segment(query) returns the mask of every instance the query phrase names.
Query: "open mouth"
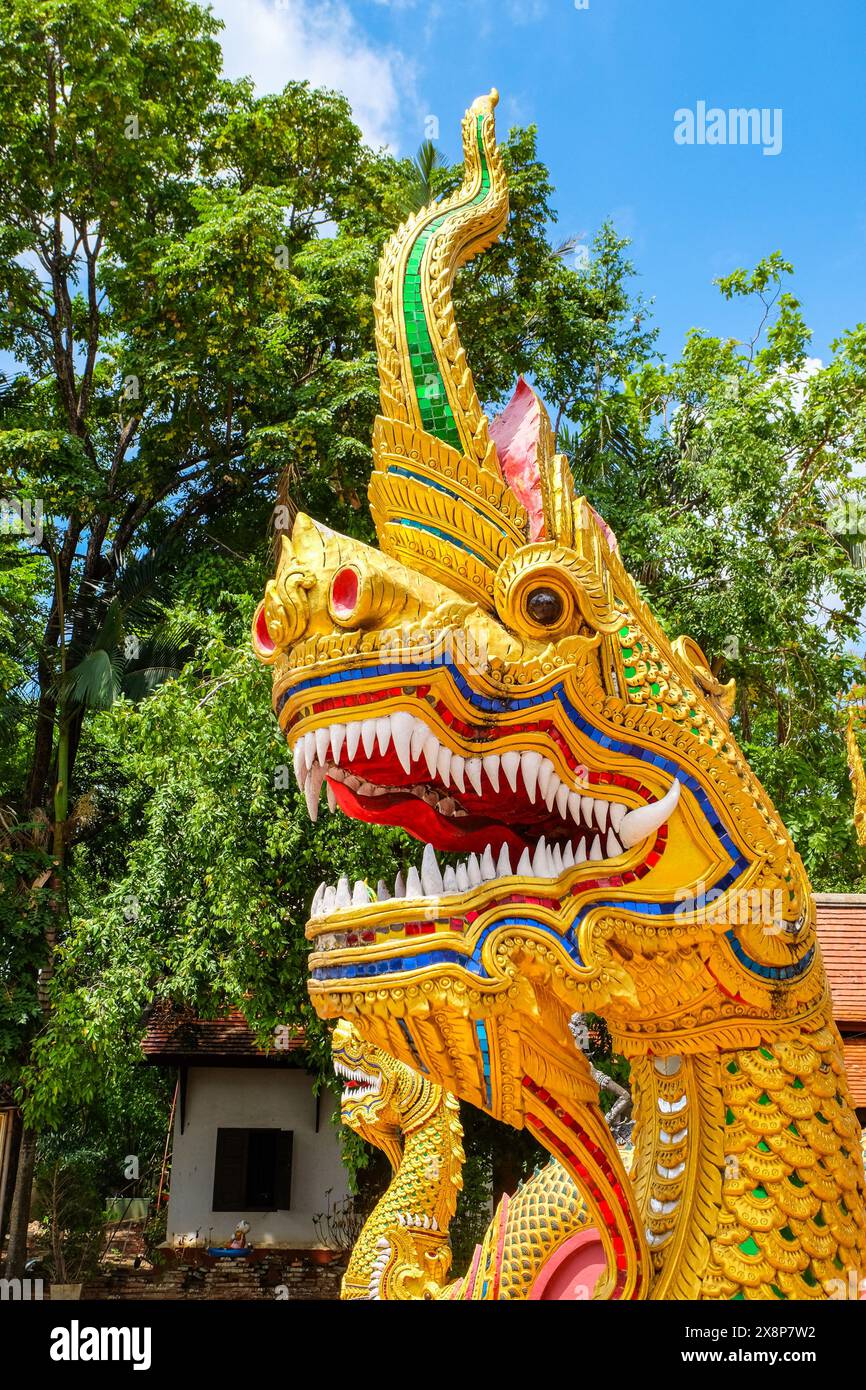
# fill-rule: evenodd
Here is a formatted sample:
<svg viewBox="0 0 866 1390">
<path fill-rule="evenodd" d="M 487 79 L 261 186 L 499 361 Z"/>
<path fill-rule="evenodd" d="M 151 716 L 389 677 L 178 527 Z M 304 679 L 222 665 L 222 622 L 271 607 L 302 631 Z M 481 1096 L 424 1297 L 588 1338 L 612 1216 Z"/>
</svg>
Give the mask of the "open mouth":
<svg viewBox="0 0 866 1390">
<path fill-rule="evenodd" d="M 326 787 L 329 806 L 357 819 L 402 827 L 426 846 L 419 866 L 397 876 L 393 889 L 381 882 L 374 894 L 360 881 L 351 887 L 345 878 L 333 887 L 322 885 L 315 898 L 313 916 L 379 901 L 463 893 L 492 880 L 516 876 L 551 880 L 580 865 L 614 862 L 659 830 L 671 815 L 680 795 L 677 781 L 660 801 L 635 778 L 604 771 L 593 771 L 577 761 L 557 731 L 548 723 L 501 730 L 460 728 L 450 715 L 446 720 L 470 745 L 465 755 L 445 746 L 425 721 L 403 710 L 369 719 L 323 724 L 296 737 L 292 743 L 294 769 L 312 820 L 317 818 L 322 787 Z M 534 737 L 556 750 L 558 765 L 531 743 Z M 458 862 L 440 867 L 435 851 L 461 854 Z M 512 747 L 516 735 L 529 747 Z"/>
<path fill-rule="evenodd" d="M 342 1094 L 341 1098 L 343 1102 L 350 1101 L 358 1102 L 379 1095 L 381 1088 L 381 1076 L 354 1069 L 335 1058 L 333 1063 L 336 1074 L 343 1080 Z"/>
</svg>

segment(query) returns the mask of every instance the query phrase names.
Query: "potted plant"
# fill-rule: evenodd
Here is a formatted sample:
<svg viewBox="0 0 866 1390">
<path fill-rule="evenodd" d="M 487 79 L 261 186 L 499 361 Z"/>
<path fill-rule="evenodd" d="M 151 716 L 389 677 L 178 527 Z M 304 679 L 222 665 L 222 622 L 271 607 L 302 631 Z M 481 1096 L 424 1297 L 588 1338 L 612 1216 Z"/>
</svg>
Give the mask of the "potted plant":
<svg viewBox="0 0 866 1390">
<path fill-rule="evenodd" d="M 332 1188 L 326 1191 L 326 1211 L 313 1215 L 313 1224 L 321 1244 L 310 1251 L 311 1260 L 318 1264 L 327 1264 L 351 1252 L 359 1237 L 368 1214 L 355 1197 L 349 1196 L 333 1204 L 331 1198 Z"/>
</svg>

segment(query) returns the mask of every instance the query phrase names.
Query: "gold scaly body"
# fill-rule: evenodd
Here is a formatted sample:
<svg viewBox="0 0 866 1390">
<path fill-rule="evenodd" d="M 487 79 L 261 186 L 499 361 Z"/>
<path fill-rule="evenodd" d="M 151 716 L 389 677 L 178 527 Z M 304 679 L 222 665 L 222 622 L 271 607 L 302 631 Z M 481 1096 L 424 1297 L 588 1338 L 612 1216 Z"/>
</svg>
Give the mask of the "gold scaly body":
<svg viewBox="0 0 866 1390">
<path fill-rule="evenodd" d="M 340 1020 L 333 1037 L 333 1053 L 337 1074 L 353 1083 L 360 1074 L 379 1085 L 374 1094 L 359 1101 L 354 1090 L 343 1091 L 342 1121 L 386 1153 L 393 1166 L 392 1182 L 371 1213 L 352 1252 L 342 1288 L 343 1299 L 525 1299 L 545 1262 L 566 1240 L 589 1225 L 585 1207 L 571 1176 L 553 1159 L 500 1205 L 466 1275 L 446 1285 L 451 1256 L 448 1234 L 462 1180 L 464 1158 L 458 1101 L 446 1091 L 367 1043 L 346 1020 Z"/>
</svg>

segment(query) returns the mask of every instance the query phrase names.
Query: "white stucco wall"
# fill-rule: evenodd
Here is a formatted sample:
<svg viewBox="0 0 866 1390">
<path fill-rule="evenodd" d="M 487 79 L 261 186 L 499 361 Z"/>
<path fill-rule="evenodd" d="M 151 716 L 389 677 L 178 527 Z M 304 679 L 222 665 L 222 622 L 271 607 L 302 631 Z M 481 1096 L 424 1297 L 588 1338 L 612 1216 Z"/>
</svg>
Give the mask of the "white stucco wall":
<svg viewBox="0 0 866 1390">
<path fill-rule="evenodd" d="M 313 1225 L 312 1214 L 325 1210 L 327 1189 L 332 1188 L 331 1202 L 341 1200 L 347 1193 L 346 1175 L 341 1163 L 338 1133 L 331 1121 L 333 1102 L 329 1092 L 321 1095 L 319 1133 L 316 1132 L 316 1104 L 311 1077 L 302 1070 L 222 1067 L 189 1067 L 184 1132 L 180 1133 L 180 1106 L 175 1119 L 167 1236 L 170 1243 L 199 1234 L 199 1242 L 222 1244 L 230 1239 L 236 1223 L 242 1219 L 250 1222 L 249 1242 L 253 1244 L 301 1248 L 320 1245 Z M 217 1130 L 221 1128 L 276 1128 L 293 1131 L 291 1210 L 272 1212 L 212 1212 L 212 1206 Z"/>
</svg>

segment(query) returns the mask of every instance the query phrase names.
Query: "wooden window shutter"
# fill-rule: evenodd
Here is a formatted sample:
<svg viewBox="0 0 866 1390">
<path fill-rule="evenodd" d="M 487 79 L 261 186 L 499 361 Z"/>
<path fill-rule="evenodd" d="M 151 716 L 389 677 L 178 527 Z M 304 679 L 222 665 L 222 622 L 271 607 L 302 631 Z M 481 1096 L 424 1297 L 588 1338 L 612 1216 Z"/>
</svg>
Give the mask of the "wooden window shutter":
<svg viewBox="0 0 866 1390">
<path fill-rule="evenodd" d="M 246 1207 L 248 1135 L 247 1129 L 219 1128 L 217 1134 L 212 1211 L 243 1211 Z"/>
<path fill-rule="evenodd" d="M 280 1131 L 277 1148 L 276 1195 L 276 1210 L 288 1210 L 291 1206 L 292 1159 L 293 1155 L 293 1133 L 289 1131 Z"/>
</svg>

